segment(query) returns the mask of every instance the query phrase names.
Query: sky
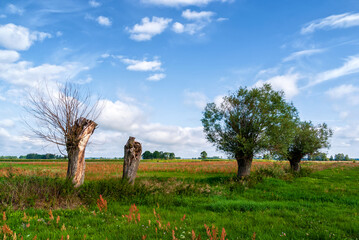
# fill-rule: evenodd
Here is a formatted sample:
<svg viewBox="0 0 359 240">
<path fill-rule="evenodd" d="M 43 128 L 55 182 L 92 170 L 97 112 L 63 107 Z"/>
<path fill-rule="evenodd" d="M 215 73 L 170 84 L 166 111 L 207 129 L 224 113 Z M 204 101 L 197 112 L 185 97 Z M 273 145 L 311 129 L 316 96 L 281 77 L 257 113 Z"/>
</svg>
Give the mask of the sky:
<svg viewBox="0 0 359 240">
<path fill-rule="evenodd" d="M 222 97 L 242 87 L 257 87 L 269 82 L 275 90 L 284 90 L 287 101 L 295 105 L 302 120 L 311 121 L 315 124 L 326 122 L 334 132 L 331 142 L 331 148 L 322 150 L 330 154 L 343 153 L 353 157 L 359 157 L 359 5 L 357 0 L 278 0 L 274 1 L 254 0 L 96 0 L 60 1 L 30 0 L 18 1 L 2 0 L 0 4 L 0 155 L 20 155 L 30 153 L 58 153 L 56 147 L 32 136 L 23 119 L 32 119 L 24 109 L 27 94 L 44 82 L 49 84 L 71 82 L 101 98 L 104 108 L 100 117 L 96 120 L 98 124 L 86 152 L 86 157 L 123 157 L 123 148 L 129 136 L 134 136 L 143 145 L 143 150 L 171 152 L 183 158 L 198 157 L 203 150 L 210 156 L 227 156 L 206 141 L 201 122 L 204 106 L 210 102 L 220 103 Z"/>
</svg>

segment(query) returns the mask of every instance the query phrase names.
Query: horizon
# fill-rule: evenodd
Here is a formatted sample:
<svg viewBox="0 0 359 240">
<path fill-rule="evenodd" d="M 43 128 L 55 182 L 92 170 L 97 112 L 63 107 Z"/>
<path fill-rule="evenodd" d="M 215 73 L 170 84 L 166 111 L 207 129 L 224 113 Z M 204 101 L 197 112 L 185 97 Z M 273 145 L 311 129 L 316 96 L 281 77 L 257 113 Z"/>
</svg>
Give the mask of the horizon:
<svg viewBox="0 0 359 240">
<path fill-rule="evenodd" d="M 273 2 L 238 0 L 138 0 L 130 1 L 94 0 L 77 2 L 69 1 L 31 1 L 18 0 L 0 2 L 0 155 L 18 156 L 32 152 L 50 152 L 58 154 L 57 147 L 33 137 L 23 123 L 23 118 L 31 120 L 24 110 L 26 94 L 45 81 L 49 84 L 72 82 L 88 90 L 95 96 L 102 96 L 103 112 L 97 121 L 99 128 L 95 130 L 86 152 L 86 158 L 123 156 L 123 148 L 129 136 L 133 136 L 142 144 L 143 152 L 161 149 L 189 159 L 200 156 L 201 151 L 206 151 L 209 156 L 226 156 L 206 141 L 201 122 L 202 113 L 206 103 L 213 102 L 219 103 L 222 97 L 242 87 L 257 87 L 269 82 L 275 90 L 283 90 L 287 100 L 297 108 L 301 120 L 311 121 L 315 124 L 326 122 L 334 132 L 330 149 L 322 149 L 329 156 L 341 153 L 347 154 L 352 158 L 359 158 L 359 81 L 359 5 L 352 0 L 291 1 L 280 0 Z"/>
</svg>

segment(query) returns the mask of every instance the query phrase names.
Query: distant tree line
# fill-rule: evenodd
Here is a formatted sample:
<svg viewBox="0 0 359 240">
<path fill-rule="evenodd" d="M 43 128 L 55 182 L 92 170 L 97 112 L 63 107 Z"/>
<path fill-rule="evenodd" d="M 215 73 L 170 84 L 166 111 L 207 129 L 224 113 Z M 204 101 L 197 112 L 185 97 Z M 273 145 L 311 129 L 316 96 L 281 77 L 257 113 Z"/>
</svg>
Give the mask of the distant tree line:
<svg viewBox="0 0 359 240">
<path fill-rule="evenodd" d="M 334 158 L 332 154 L 329 158 L 326 153 L 319 152 L 321 153 L 314 154 L 310 154 L 308 155 L 304 158 L 301 160 L 316 161 L 348 161 L 352 160 L 347 153 L 345 156 L 343 153 L 334 154 Z M 287 160 L 282 158 L 284 157 L 272 156 L 268 153 L 263 155 L 262 159 L 267 159 L 267 160 L 271 159 L 276 160 Z"/>
<path fill-rule="evenodd" d="M 65 158 L 63 156 L 49 153 L 45 154 L 29 153 L 31 154 L 23 155 L 25 156 L 20 156 L 19 159 L 61 159 Z"/>
<path fill-rule="evenodd" d="M 176 158 L 174 153 L 159 151 L 155 150 L 153 153 L 149 151 L 145 151 L 142 155 L 142 158 L 145 159 L 174 159 Z"/>
</svg>

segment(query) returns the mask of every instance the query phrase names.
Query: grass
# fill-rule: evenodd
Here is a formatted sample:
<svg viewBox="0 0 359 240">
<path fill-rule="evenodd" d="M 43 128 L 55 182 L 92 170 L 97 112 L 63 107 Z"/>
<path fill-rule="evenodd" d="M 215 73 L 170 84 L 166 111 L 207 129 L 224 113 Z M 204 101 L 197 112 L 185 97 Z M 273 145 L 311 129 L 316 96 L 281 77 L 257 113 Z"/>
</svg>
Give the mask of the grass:
<svg viewBox="0 0 359 240">
<path fill-rule="evenodd" d="M 359 178 L 359 164 L 353 163 L 326 165 L 313 163 L 304 165 L 302 173 L 296 176 L 283 167 L 286 163 L 258 164 L 250 178 L 239 180 L 235 178 L 233 172 L 223 171 L 221 163 L 210 164 L 213 171 L 195 163 L 181 172 L 183 166 L 176 163 L 170 167 L 158 166 L 154 162 L 142 169 L 134 186 L 128 185 L 110 174 L 102 179 L 87 181 L 78 189 L 74 189 L 62 176 L 45 175 L 35 176 L 36 171 L 30 176 L 16 170 L 18 166 L 8 169 L 6 174 L 0 178 L 0 188 L 1 210 L 5 212 L 6 220 L 0 220 L 0 226 L 7 226 L 13 233 L 8 235 L 8 239 L 13 239 L 14 233 L 26 239 L 65 239 L 110 239 L 193 239 L 192 231 L 203 239 L 214 239 L 212 225 L 216 230 L 217 239 L 221 239 L 223 228 L 227 235 L 224 239 L 359 239 L 359 186 L 357 182 Z M 100 194 L 107 203 L 107 210 L 98 208 L 98 204 Z M 208 235 L 205 225 L 209 228 L 211 236 Z M 202 169 L 196 172 L 193 168 Z M 49 212 L 51 208 L 53 219 Z"/>
</svg>

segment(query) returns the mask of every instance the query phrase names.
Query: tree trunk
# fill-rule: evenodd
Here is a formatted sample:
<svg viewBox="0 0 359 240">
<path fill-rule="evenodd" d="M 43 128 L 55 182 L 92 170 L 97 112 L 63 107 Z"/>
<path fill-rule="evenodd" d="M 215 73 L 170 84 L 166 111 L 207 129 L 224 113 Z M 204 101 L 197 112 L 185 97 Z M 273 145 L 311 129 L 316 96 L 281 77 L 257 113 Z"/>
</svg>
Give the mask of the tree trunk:
<svg viewBox="0 0 359 240">
<path fill-rule="evenodd" d="M 123 175 L 123 179 L 126 179 L 130 184 L 134 184 L 141 157 L 142 151 L 142 147 L 140 143 L 136 141 L 134 137 L 129 137 L 128 141 L 124 147 L 124 154 Z"/>
<path fill-rule="evenodd" d="M 237 175 L 239 178 L 247 176 L 251 175 L 250 174 L 250 173 L 252 162 L 253 157 L 251 156 L 239 156 L 241 157 L 236 157 L 236 158 L 238 165 L 238 171 Z"/>
<path fill-rule="evenodd" d="M 292 160 L 291 162 L 290 160 L 290 166 L 292 171 L 296 172 L 300 172 L 300 161 L 301 160 L 297 161 Z"/>
<path fill-rule="evenodd" d="M 67 178 L 72 180 L 75 187 L 78 187 L 83 184 L 85 175 L 85 151 L 87 144 L 97 125 L 96 123 L 90 120 L 83 118 L 79 118 L 76 122 L 71 132 L 74 137 L 69 139 L 75 139 L 75 141 L 70 141 L 67 147 L 68 157 L 68 161 Z"/>
</svg>

